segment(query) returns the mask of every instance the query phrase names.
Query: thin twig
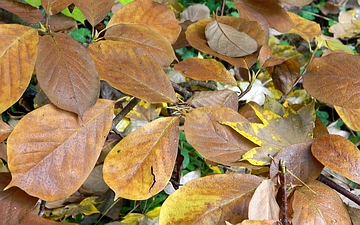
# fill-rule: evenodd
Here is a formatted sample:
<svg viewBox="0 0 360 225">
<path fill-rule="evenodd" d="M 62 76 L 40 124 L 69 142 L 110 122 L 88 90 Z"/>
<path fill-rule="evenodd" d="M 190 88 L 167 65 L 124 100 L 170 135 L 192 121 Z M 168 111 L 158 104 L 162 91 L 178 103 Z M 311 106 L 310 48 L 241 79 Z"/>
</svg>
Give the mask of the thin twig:
<svg viewBox="0 0 360 225">
<path fill-rule="evenodd" d="M 318 178 L 319 181 L 323 183 L 340 193 L 360 206 L 360 197 L 359 197 L 356 195 L 345 189 L 330 179 L 325 176 L 321 174 L 320 175 Z"/>
<path fill-rule="evenodd" d="M 191 97 L 192 97 L 193 94 L 190 92 L 185 89 L 187 88 L 182 87 L 176 83 L 172 82 L 172 87 L 173 85 L 174 90 L 182 96 L 184 97 L 185 101 Z"/>
<path fill-rule="evenodd" d="M 140 99 L 134 97 L 123 109 L 113 120 L 112 125 L 112 130 L 117 129 L 115 128 L 118 123 L 135 107 L 140 101 Z"/>
<path fill-rule="evenodd" d="M 198 86 L 206 88 L 212 90 L 217 90 L 217 89 L 216 85 L 215 85 L 211 83 L 195 80 L 191 80 L 191 81 L 179 83 L 179 87 L 180 86 L 184 88 L 187 88 L 193 86 Z"/>
<path fill-rule="evenodd" d="M 44 215 L 46 202 L 47 201 L 41 200 L 40 207 L 39 211 L 38 216 L 42 216 L 41 217 Z"/>
<path fill-rule="evenodd" d="M 221 16 L 224 16 L 224 11 L 226 0 L 222 0 L 221 12 Z"/>
<path fill-rule="evenodd" d="M 282 219 L 283 225 L 287 225 L 289 224 L 287 216 L 288 207 L 287 202 L 287 187 L 286 174 L 287 168 L 286 170 L 285 162 L 284 160 L 280 160 L 279 163 L 279 168 L 280 172 L 279 176 L 280 178 L 281 188 L 282 210 Z"/>
<path fill-rule="evenodd" d="M 35 29 L 39 29 L 40 27 L 40 23 L 30 23 L 24 20 L 17 15 L 4 9 L 0 8 L 0 20 L 5 20 L 5 22 L 10 23 L 19 24 L 35 28 Z"/>
</svg>

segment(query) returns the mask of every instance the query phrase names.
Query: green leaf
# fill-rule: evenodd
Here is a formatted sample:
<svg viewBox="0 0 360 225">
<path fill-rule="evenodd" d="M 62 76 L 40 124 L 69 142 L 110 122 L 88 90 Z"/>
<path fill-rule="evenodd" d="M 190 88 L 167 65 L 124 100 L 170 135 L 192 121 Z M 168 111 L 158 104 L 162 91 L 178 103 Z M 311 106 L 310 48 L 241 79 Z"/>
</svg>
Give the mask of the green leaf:
<svg viewBox="0 0 360 225">
<path fill-rule="evenodd" d="M 90 36 L 91 39 L 91 33 L 89 29 L 85 28 L 82 28 L 75 30 L 70 33 L 70 36 L 73 37 L 76 41 L 81 42 L 83 43 L 87 41 Z"/>
<path fill-rule="evenodd" d="M 135 0 L 117 0 L 123 5 L 125 5 L 134 1 Z"/>
<path fill-rule="evenodd" d="M 85 24 L 85 22 L 84 22 L 86 19 L 82 12 L 80 11 L 78 7 L 75 6 L 72 12 L 70 12 L 68 8 L 66 8 L 61 12 L 65 15 L 74 19 L 79 22 L 83 24 Z"/>
<path fill-rule="evenodd" d="M 25 0 L 25 2 L 34 7 L 39 7 L 41 4 L 42 6 L 41 1 L 42 0 Z"/>
</svg>

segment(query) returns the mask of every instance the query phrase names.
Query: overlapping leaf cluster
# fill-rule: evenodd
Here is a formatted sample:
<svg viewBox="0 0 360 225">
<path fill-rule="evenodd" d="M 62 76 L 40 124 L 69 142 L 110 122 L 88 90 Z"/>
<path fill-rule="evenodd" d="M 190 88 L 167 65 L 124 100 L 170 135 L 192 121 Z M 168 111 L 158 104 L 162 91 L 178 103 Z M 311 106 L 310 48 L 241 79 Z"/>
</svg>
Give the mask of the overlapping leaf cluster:
<svg viewBox="0 0 360 225">
<path fill-rule="evenodd" d="M 212 165 L 225 167 L 229 170 L 244 166 L 251 174 L 218 174 L 196 179 L 187 183 L 169 197 L 161 207 L 159 224 L 222 224 L 226 222 L 234 224 L 268 224 L 281 223 L 305 224 L 309 222 L 351 224 L 351 218 L 340 197 L 330 188 L 316 180 L 325 166 L 355 182 L 360 183 L 360 153 L 355 145 L 341 136 L 329 135 L 315 116 L 315 100 L 306 105 L 283 105 L 268 96 L 263 106 L 253 102 L 239 108 L 238 99 L 250 90 L 241 90 L 241 94 L 230 90 L 209 90 L 192 93 L 190 88 L 185 93 L 192 95 L 184 108 L 185 92 L 170 80 L 163 68 L 171 66 L 189 80 L 218 82 L 218 86 L 237 86 L 239 81 L 232 76 L 222 63 L 214 59 L 192 58 L 178 62 L 172 47 L 188 45 L 231 65 L 248 71 L 250 88 L 258 74 L 249 70 L 256 61 L 272 77 L 274 87 L 285 95 L 291 91 L 300 74 L 301 63 L 294 59 L 272 55 L 268 42 L 271 28 L 280 32 L 300 35 L 310 45 L 316 39 L 316 50 L 324 46 L 331 50 L 345 50 L 346 46 L 339 44 L 335 45 L 322 35 L 319 25 L 286 11 L 279 2 L 299 6 L 308 5 L 312 0 L 233 0 L 241 18 L 220 15 L 209 18 L 207 9 L 204 18 L 188 18 L 180 23 L 168 7 L 150 0 L 138 0 L 126 5 L 114 14 L 103 30 L 93 30 L 92 39 L 87 48 L 67 35 L 48 25 L 53 17 L 71 4 L 80 10 L 92 27 L 98 25 L 111 9 L 114 1 L 106 0 L 96 1 L 92 0 L 40 1 L 47 15 L 37 29 L 30 27 L 43 19 L 40 11 L 27 5 L 4 0 L 0 7 L 16 15 L 31 25 L 0 24 L 0 82 L 0 113 L 4 112 L 21 98 L 35 72 L 39 86 L 51 103 L 36 109 L 21 118 L 13 129 L 1 120 L 0 127 L 0 141 L 7 141 L 0 148 L 1 157 L 6 161 L 10 173 L 1 173 L 0 208 L 18 208 L 14 213 L 4 210 L 0 214 L 6 224 L 51 223 L 29 212 L 38 199 L 52 201 L 67 198 L 82 186 L 91 172 L 102 168 L 103 184 L 114 192 L 114 199 L 144 200 L 154 196 L 165 188 L 176 169 L 180 126 L 185 118 L 183 128 L 188 142 Z M 309 61 L 303 74 L 303 84 L 307 92 L 318 100 L 334 105 L 339 114 L 351 129 L 358 130 L 359 87 L 358 78 L 359 57 L 345 52 L 334 51 Z M 99 99 L 100 80 L 104 80 L 125 95 L 138 98 L 150 104 L 164 103 L 177 113 L 171 114 L 158 112 L 147 120 L 153 120 L 118 141 L 113 123 L 115 101 Z M 188 10 L 184 17 L 192 17 Z M 107 139 L 110 146 L 103 147 Z M 107 155 L 101 155 L 107 147 Z"/>
</svg>

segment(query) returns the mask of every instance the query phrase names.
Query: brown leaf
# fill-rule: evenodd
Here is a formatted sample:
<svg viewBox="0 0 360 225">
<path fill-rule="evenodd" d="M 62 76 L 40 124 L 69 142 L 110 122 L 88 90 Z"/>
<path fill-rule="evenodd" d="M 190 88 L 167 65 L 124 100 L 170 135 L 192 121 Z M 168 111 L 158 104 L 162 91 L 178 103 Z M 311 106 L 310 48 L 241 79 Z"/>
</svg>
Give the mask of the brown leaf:
<svg viewBox="0 0 360 225">
<path fill-rule="evenodd" d="M 360 223 L 360 210 L 359 208 L 355 208 L 348 206 L 347 207 L 348 211 L 351 218 L 352 224 L 355 225 L 359 225 Z"/>
<path fill-rule="evenodd" d="M 206 19 L 210 17 L 210 11 L 208 7 L 206 5 L 202 4 L 193 4 L 195 5 L 191 5 L 185 9 L 182 13 L 180 22 L 182 22 L 182 23 L 187 20 L 192 21 L 190 22 L 195 22 L 199 20 Z"/>
<path fill-rule="evenodd" d="M 261 16 L 265 18 L 270 27 L 280 32 L 288 32 L 294 25 L 291 19 L 285 10 L 278 4 L 276 0 L 233 0 L 238 10 L 240 15 L 245 14 L 245 17 L 251 20 L 259 21 L 256 19 Z M 255 14 L 253 15 L 250 14 Z"/>
<path fill-rule="evenodd" d="M 359 69 L 360 65 L 360 56 L 351 55 L 341 52 L 335 52 L 320 58 L 316 58 L 311 61 L 304 76 L 303 83 L 304 87 L 308 93 L 323 102 L 346 108 L 354 108 L 352 109 L 360 108 L 360 101 L 357 101 L 360 97 Z"/>
<path fill-rule="evenodd" d="M 273 67 L 273 69 L 269 69 L 268 71 L 269 71 L 272 77 L 275 88 L 279 90 L 283 93 L 285 94 L 289 92 L 292 88 L 295 82 L 299 76 L 300 74 L 300 65 L 297 60 L 292 59 L 288 59 L 282 63 Z"/>
<path fill-rule="evenodd" d="M 304 6 L 309 4 L 313 1 L 311 0 L 280 0 L 280 2 L 286 3 L 291 5 L 298 6 Z"/>
<path fill-rule="evenodd" d="M 7 156 L 7 145 L 4 143 L 0 143 L 0 158 L 5 160 L 6 162 L 8 161 Z"/>
<path fill-rule="evenodd" d="M 324 124 L 318 117 L 316 117 L 315 124 L 314 133 L 313 138 L 316 139 L 325 135 L 329 134 L 329 133 L 326 126 Z"/>
<path fill-rule="evenodd" d="M 51 31 L 55 31 L 53 32 L 59 31 L 68 30 L 73 28 L 76 27 L 77 23 L 74 19 L 61 14 L 55 14 L 57 15 L 53 15 L 49 16 L 49 25 L 51 29 Z"/>
<path fill-rule="evenodd" d="M 4 112 L 8 108 L 18 101 L 30 82 L 33 72 L 37 55 L 36 47 L 38 43 L 39 38 L 36 30 L 32 28 L 15 24 L 0 24 L 0 33 L 3 39 L 0 44 L 0 87 L 0 93 L 4 96 L 0 100 L 0 113 Z"/>
<path fill-rule="evenodd" d="M 237 224 L 238 225 L 278 225 L 279 223 L 278 221 L 274 220 L 262 220 L 264 221 L 256 220 L 245 220 L 241 223 Z"/>
<path fill-rule="evenodd" d="M 29 22 L 30 23 L 37 23 L 41 21 L 44 17 L 44 14 L 38 9 L 27 4 L 16 1 L 10 0 L 0 0 L 1 9 L 2 8 L 14 14 L 15 14 L 25 21 Z"/>
<path fill-rule="evenodd" d="M 343 202 L 337 193 L 327 186 L 318 181 L 315 180 L 307 184 L 311 189 L 311 191 L 309 188 L 304 186 L 297 189 L 294 194 L 293 197 L 292 207 L 294 211 L 292 222 L 294 224 L 333 224 L 350 225 L 351 221 L 348 213 Z M 312 189 L 315 193 L 311 192 Z"/>
<path fill-rule="evenodd" d="M 188 20 L 181 23 L 180 22 L 181 30 L 181 31 L 178 38 L 174 44 L 172 45 L 174 50 L 181 48 L 185 46 L 189 46 L 189 44 L 186 38 L 186 37 L 185 33 L 189 25 L 190 25 L 194 22 L 192 22 Z"/>
<path fill-rule="evenodd" d="M 30 213 L 26 215 L 26 216 L 20 225 L 27 225 L 31 224 L 42 225 L 76 225 L 76 223 L 60 222 L 58 222 L 43 218 L 37 215 L 35 215 Z"/>
<path fill-rule="evenodd" d="M 227 71 L 223 64 L 219 62 L 214 59 L 189 58 L 177 64 L 175 64 L 174 69 L 179 71 L 183 76 L 191 78 L 196 80 L 205 81 L 212 80 L 217 82 L 221 82 L 225 84 L 232 85 L 237 85 L 235 78 L 231 75 L 229 71 Z"/>
<path fill-rule="evenodd" d="M 141 24 L 147 26 L 152 29 L 156 32 L 163 35 L 167 38 L 170 43 L 175 43 L 180 32 L 181 28 L 178 21 L 176 20 L 174 12 L 165 6 L 159 3 L 149 0 L 137 0 L 133 2 L 126 5 L 120 10 L 116 12 L 110 20 L 107 26 L 109 27 L 116 24 Z"/>
<path fill-rule="evenodd" d="M 288 146 L 279 151 L 272 161 L 270 168 L 270 176 L 273 180 L 278 174 L 279 170 L 279 161 L 281 160 L 285 161 L 285 165 L 287 170 L 289 170 L 292 174 L 286 172 L 286 179 L 288 183 L 302 185 L 301 181 L 305 183 L 309 181 L 314 180 L 319 176 L 321 172 L 324 167 L 312 154 L 310 149 L 312 141 L 308 142 L 305 142 Z M 291 175 L 294 174 L 295 176 Z"/>
<path fill-rule="evenodd" d="M 103 172 L 105 181 L 108 185 L 115 193 L 115 199 L 120 197 L 135 200 L 142 200 L 150 198 L 165 188 L 171 177 L 175 162 L 178 149 L 178 126 L 180 121 L 178 117 L 165 117 L 155 120 L 131 133 L 119 142 L 109 153 L 104 162 Z"/>
<path fill-rule="evenodd" d="M 85 111 L 95 104 L 99 94 L 100 88 L 100 82 L 95 65 L 86 49 L 81 44 L 77 42 L 70 36 L 63 33 L 56 33 L 51 36 L 48 35 L 41 37 L 38 46 L 38 55 L 36 65 L 37 78 L 43 91 L 53 104 L 60 108 L 77 114 L 81 117 Z"/>
<path fill-rule="evenodd" d="M 169 41 L 160 33 L 158 33 L 146 26 L 139 24 L 119 24 L 112 26 L 106 31 L 105 36 L 106 40 L 120 41 L 129 46 L 133 46 L 133 48 L 136 48 L 144 54 L 148 55 L 154 58 L 160 65 L 164 67 L 168 67 L 176 58 L 175 54 L 171 45 Z"/>
<path fill-rule="evenodd" d="M 105 41 L 101 41 L 90 45 L 88 50 L 93 58 L 101 79 L 107 81 L 110 85 L 123 92 L 139 98 L 151 103 L 158 103 L 167 102 L 171 103 L 177 101 L 176 96 L 169 79 L 166 75 L 161 66 L 151 57 L 145 54 L 140 50 L 131 46 L 130 46 L 123 42 L 108 40 Z"/>
<path fill-rule="evenodd" d="M 53 15 L 57 14 L 67 7 L 72 3 L 73 3 L 73 0 L 41 0 L 41 3 L 44 9 L 48 15 Z"/>
<path fill-rule="evenodd" d="M 46 105 L 31 112 L 24 116 L 19 122 L 14 130 L 8 138 L 8 165 L 12 175 L 12 181 L 7 187 L 17 186 L 31 195 L 47 201 L 53 201 L 68 197 L 78 189 L 83 183 L 93 168 L 99 155 L 112 123 L 114 102 L 106 100 L 100 100 L 93 107 L 84 113 L 82 120 L 72 113 L 61 110 L 50 104 Z"/>
<path fill-rule="evenodd" d="M 23 191 L 18 188 L 14 187 L 4 191 L 3 190 L 10 181 L 11 177 L 10 173 L 0 173 L 0 208 L 1 208 L 0 212 L 1 224 L 19 224 L 23 221 L 27 214 L 29 214 L 35 206 L 38 199 L 34 197 L 30 196 Z"/>
<path fill-rule="evenodd" d="M 239 135 L 229 127 L 220 124 L 218 121 L 230 121 L 237 122 L 241 121 L 246 122 L 247 120 L 235 111 L 234 111 L 229 108 L 221 106 L 207 106 L 205 107 L 197 108 L 188 115 L 185 120 L 184 129 L 187 140 L 203 157 L 209 160 L 226 165 L 242 165 L 242 162 L 237 162 L 243 154 L 255 146 L 245 138 Z"/>
<path fill-rule="evenodd" d="M 260 67 L 264 68 L 269 67 L 275 66 L 280 64 L 287 60 L 287 58 L 283 57 L 273 57 L 270 49 L 268 45 L 263 45 L 260 50 L 259 55 Z"/>
<path fill-rule="evenodd" d="M 269 179 L 263 180 L 261 184 L 257 187 L 250 201 L 249 205 L 249 209 L 248 218 L 251 220 L 279 220 L 280 208 L 276 201 L 277 190 L 275 189 L 275 185 L 273 181 Z"/>
<path fill-rule="evenodd" d="M 208 44 L 211 49 L 220 54 L 230 57 L 240 57 L 244 56 L 249 55 L 255 52 L 258 48 L 256 41 L 251 37 L 244 32 L 240 32 L 234 28 L 228 25 L 220 23 L 216 19 L 207 24 L 205 31 L 205 36 Z"/>
<path fill-rule="evenodd" d="M 296 14 L 295 13 L 287 12 L 291 19 L 295 25 L 288 33 L 294 33 L 300 35 L 303 39 L 309 43 L 313 40 L 315 36 L 318 36 L 322 34 L 321 29 L 319 24 L 315 22 L 307 20 Z"/>
<path fill-rule="evenodd" d="M 216 91 L 207 91 L 195 92 L 194 95 L 186 102 L 196 108 L 199 108 L 205 106 L 218 105 L 227 107 L 232 109 L 235 111 L 239 110 L 238 109 L 238 98 L 236 93 L 230 90 L 220 90 Z"/>
<path fill-rule="evenodd" d="M 340 117 L 349 128 L 355 131 L 360 131 L 360 109 L 352 109 L 344 108 L 337 106 L 333 106 Z"/>
<path fill-rule="evenodd" d="M 94 26 L 101 22 L 106 16 L 110 11 L 115 1 L 111 0 L 73 0 L 74 3 L 80 10 L 91 25 Z"/>
<path fill-rule="evenodd" d="M 224 224 L 225 220 L 231 223 L 238 223 L 247 218 L 248 209 L 248 205 L 255 188 L 260 184 L 263 179 L 254 175 L 236 174 L 223 174 L 219 175 L 214 175 L 196 179 L 188 182 L 181 188 L 169 196 L 162 206 L 160 213 L 160 219 L 159 224 L 212 224 L 216 225 Z"/>
<path fill-rule="evenodd" d="M 244 57 L 238 58 L 229 57 L 218 53 L 214 51 L 208 46 L 207 41 L 205 35 L 205 28 L 209 22 L 214 20 L 210 18 L 210 19 L 201 20 L 189 26 L 186 32 L 186 37 L 190 45 L 204 53 L 212 55 L 228 62 L 233 65 L 238 67 L 247 68 L 254 64 L 257 60 L 258 52 L 248 55 Z M 234 28 L 238 31 L 243 32 L 247 34 L 257 42 L 258 48 L 265 44 L 266 40 L 265 34 L 262 29 L 257 22 L 247 20 L 234 17 L 225 17 L 217 17 L 218 22 L 228 25 Z"/>
<path fill-rule="evenodd" d="M 0 121 L 0 142 L 4 141 L 10 134 L 13 129 L 13 128 L 1 120 Z"/>
<path fill-rule="evenodd" d="M 316 139 L 312 145 L 311 150 L 316 159 L 320 161 L 323 165 L 336 172 L 357 183 L 360 183 L 360 152 L 356 146 L 351 142 L 342 136 L 329 134 Z"/>
<path fill-rule="evenodd" d="M 95 195 L 100 195 L 98 196 L 105 194 L 108 190 L 109 188 L 105 182 L 104 182 L 102 170 L 103 168 L 103 164 L 96 166 L 91 172 L 90 174 L 85 181 L 81 187 L 87 191 L 91 191 L 90 192 Z"/>
</svg>

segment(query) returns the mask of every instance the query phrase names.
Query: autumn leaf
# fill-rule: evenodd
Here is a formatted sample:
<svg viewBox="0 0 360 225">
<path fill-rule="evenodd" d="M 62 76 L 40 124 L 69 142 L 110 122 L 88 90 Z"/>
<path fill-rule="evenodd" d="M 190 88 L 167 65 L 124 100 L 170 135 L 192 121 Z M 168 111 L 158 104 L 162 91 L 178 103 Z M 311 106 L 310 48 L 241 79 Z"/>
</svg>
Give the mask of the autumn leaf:
<svg viewBox="0 0 360 225">
<path fill-rule="evenodd" d="M 171 82 L 164 72 L 162 67 L 157 63 L 155 59 L 145 54 L 140 50 L 124 42 L 120 42 L 109 40 L 101 41 L 90 45 L 88 50 L 96 65 L 100 78 L 106 81 L 115 88 L 123 92 L 139 98 L 151 103 L 159 103 L 166 102 L 173 103 L 177 101 L 174 89 L 172 87 Z"/>
<path fill-rule="evenodd" d="M 32 28 L 15 24 L 0 24 L 0 32 L 3 39 L 0 44 L 0 87 L 0 92 L 2 96 L 7 96 L 0 99 L 0 113 L 4 112 L 8 108 L 18 101 L 26 89 L 29 83 L 34 70 L 37 53 L 36 47 L 37 47 L 39 37 L 36 30 Z"/>
<path fill-rule="evenodd" d="M 38 46 L 38 57 L 36 61 L 36 69 L 38 81 L 43 91 L 53 104 L 60 108 L 77 114 L 81 117 L 84 112 L 96 103 L 100 89 L 100 82 L 95 65 L 89 54 L 83 46 L 68 35 L 61 33 L 56 33 L 51 36 L 48 35 L 41 37 Z"/>
<path fill-rule="evenodd" d="M 323 102 L 346 108 L 351 108 L 353 109 L 360 108 L 360 101 L 358 101 L 360 94 L 359 72 L 360 60 L 360 56 L 350 55 L 343 52 L 335 52 L 328 55 L 318 58 L 313 59 L 309 64 L 303 79 L 303 83 L 304 87 L 308 93 Z"/>
<path fill-rule="evenodd" d="M 185 120 L 184 129 L 187 140 L 203 157 L 209 160 L 226 165 L 241 165 L 242 163 L 237 162 L 243 154 L 255 146 L 255 145 L 228 127 L 220 124 L 218 121 L 227 121 L 238 122 L 240 121 L 247 122 L 246 119 L 235 111 L 223 106 L 207 106 L 205 107 L 197 108 L 187 115 Z"/>
<path fill-rule="evenodd" d="M 224 83 L 230 85 L 236 85 L 237 83 L 233 75 L 231 75 L 229 71 L 227 71 L 224 65 L 214 59 L 189 58 L 177 64 L 175 64 L 174 69 L 178 70 L 183 76 L 191 78 L 195 80 L 206 81 L 210 80 Z"/>
<path fill-rule="evenodd" d="M 321 29 L 319 24 L 312 21 L 310 21 L 301 17 L 294 13 L 288 12 L 287 12 L 291 19 L 295 25 L 288 33 L 294 33 L 300 35 L 303 39 L 309 43 L 313 40 L 315 36 L 319 36 L 322 35 Z"/>
<path fill-rule="evenodd" d="M 205 36 L 208 44 L 211 49 L 220 54 L 230 57 L 240 57 L 252 54 L 256 51 L 258 47 L 256 41 L 251 37 L 244 32 L 240 32 L 234 28 L 228 25 L 221 23 L 215 20 L 208 23 L 205 29 Z"/>
<path fill-rule="evenodd" d="M 279 220 L 280 208 L 276 201 L 276 197 L 277 191 L 275 185 L 273 181 L 269 179 L 262 181 L 260 185 L 256 189 L 253 196 L 250 201 L 249 205 L 249 209 L 248 218 L 251 220 Z"/>
<path fill-rule="evenodd" d="M 329 134 L 321 137 L 315 140 L 311 148 L 312 153 L 316 159 L 320 161 L 323 165 L 336 172 L 357 183 L 360 183 L 360 152 L 356 146 L 351 142 L 342 136 Z"/>
<path fill-rule="evenodd" d="M 337 106 L 333 106 L 340 117 L 349 128 L 355 131 L 360 131 L 360 109 L 352 109 L 344 108 Z"/>
<path fill-rule="evenodd" d="M 7 0 L 1 0 L 1 8 L 2 8 L 18 16 L 25 21 L 26 21 L 30 23 L 37 23 L 41 21 L 44 17 L 44 15 L 41 11 L 40 9 L 36 8 L 24 3 L 15 1 Z M 10 25 L 13 26 L 14 24 Z"/>
<path fill-rule="evenodd" d="M 207 43 L 207 40 L 205 36 L 205 29 L 208 23 L 214 20 L 210 18 L 208 19 L 200 20 L 193 24 L 188 27 L 185 33 L 186 34 L 186 38 L 191 46 L 197 49 L 206 54 L 212 55 L 228 62 L 233 65 L 238 67 L 247 68 L 255 63 L 257 59 L 258 52 L 248 55 L 244 57 L 237 57 L 235 58 L 226 56 L 218 53 L 211 49 Z M 257 22 L 247 20 L 234 17 L 220 16 L 217 18 L 218 22 L 228 25 L 232 27 L 236 30 L 245 33 L 255 40 L 259 48 L 266 43 L 266 37 L 264 32 Z"/>
<path fill-rule="evenodd" d="M 4 141 L 10 134 L 13 129 L 13 128 L 1 120 L 0 121 L 0 142 Z"/>
<path fill-rule="evenodd" d="M 186 102 L 196 108 L 199 108 L 205 106 L 218 105 L 227 107 L 232 109 L 235 111 L 239 110 L 238 109 L 238 98 L 236 92 L 229 90 L 219 90 L 215 91 L 207 91 L 195 92 L 194 95 Z"/>
<path fill-rule="evenodd" d="M 279 64 L 274 66 L 273 68 L 269 68 L 268 71 L 271 75 L 275 88 L 281 91 L 281 92 L 285 94 L 291 91 L 295 82 L 298 78 L 300 75 L 300 66 L 297 60 L 291 59 L 289 59 Z"/>
<path fill-rule="evenodd" d="M 324 184 L 315 180 L 306 184 L 309 187 L 303 186 L 296 190 L 293 196 L 292 205 L 293 211 L 294 211 L 292 220 L 293 224 L 335 224 L 350 225 L 351 221 L 348 213 L 343 202 L 338 194 L 333 190 Z"/>
<path fill-rule="evenodd" d="M 73 3 L 73 0 L 41 0 L 41 4 L 43 8 L 49 16 L 50 15 L 54 15 L 59 13 L 60 12 L 72 3 Z M 52 30 L 53 30 L 52 26 L 51 29 Z"/>
<path fill-rule="evenodd" d="M 167 117 L 155 120 L 131 133 L 119 142 L 109 153 L 104 162 L 103 172 L 105 181 L 108 185 L 115 193 L 115 199 L 120 197 L 135 200 L 141 200 L 148 199 L 164 189 L 170 179 L 175 163 L 176 157 L 178 150 L 178 133 L 179 117 Z"/>
<path fill-rule="evenodd" d="M 187 19 L 188 20 L 192 22 L 195 22 L 202 19 L 206 19 L 210 17 L 210 10 L 206 5 L 202 4 L 195 4 L 187 7 L 182 13 L 180 22 L 184 23 Z"/>
<path fill-rule="evenodd" d="M 280 151 L 284 147 L 294 144 L 308 141 L 312 139 L 315 117 L 314 102 L 296 111 L 289 107 L 284 110 L 283 113 L 277 114 L 269 110 L 264 109 L 258 105 L 254 104 L 249 105 L 253 108 L 255 113 L 262 123 L 236 122 L 221 121 L 220 123 L 231 127 L 240 134 L 258 146 L 243 154 L 241 160 L 248 160 L 251 164 L 260 166 L 270 164 L 271 159 L 268 155 L 274 155 Z"/>
<path fill-rule="evenodd" d="M 304 6 L 309 4 L 313 1 L 311 0 L 280 0 L 280 2 L 286 3 L 291 5 L 298 6 Z"/>
<path fill-rule="evenodd" d="M 106 16 L 110 11 L 115 1 L 111 0 L 74 0 L 74 3 L 80 10 L 84 15 L 88 21 L 92 26 L 94 26 L 101 22 Z"/>
<path fill-rule="evenodd" d="M 107 26 L 108 27 L 118 24 L 139 24 L 147 26 L 156 32 L 163 35 L 167 38 L 170 43 L 175 43 L 181 31 L 181 28 L 178 21 L 176 20 L 175 15 L 171 10 L 162 4 L 149 0 L 137 0 L 126 5 L 120 10 L 115 13 L 110 20 Z"/>
<path fill-rule="evenodd" d="M 341 39 L 347 38 L 351 38 L 359 34 L 360 32 L 360 19 L 359 21 L 357 17 L 355 8 L 351 10 L 345 11 L 340 11 L 338 18 L 338 23 L 333 24 L 329 29 L 329 32 L 333 33 L 335 38 L 343 38 Z"/>
<path fill-rule="evenodd" d="M 31 195 L 47 201 L 53 201 L 68 197 L 76 191 L 84 182 L 94 167 L 111 126 L 113 114 L 114 102 L 107 100 L 98 100 L 97 104 L 90 109 L 86 111 L 81 119 L 72 113 L 61 110 L 50 104 L 44 106 L 29 113 L 21 119 L 11 134 L 8 139 L 8 165 L 12 175 L 12 182 L 5 188 L 7 189 L 13 186 L 17 186 Z"/>
<path fill-rule="evenodd" d="M 321 36 L 316 36 L 315 38 L 318 43 L 318 45 L 321 45 L 333 51 L 343 51 L 349 54 L 354 55 L 354 52 L 348 47 L 350 46 L 345 45 L 338 39 L 331 37 L 323 35 L 319 35 Z"/>
</svg>

